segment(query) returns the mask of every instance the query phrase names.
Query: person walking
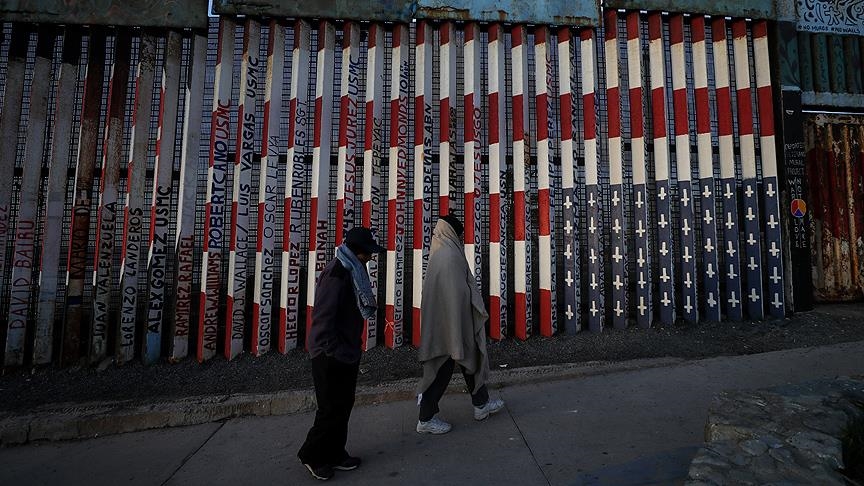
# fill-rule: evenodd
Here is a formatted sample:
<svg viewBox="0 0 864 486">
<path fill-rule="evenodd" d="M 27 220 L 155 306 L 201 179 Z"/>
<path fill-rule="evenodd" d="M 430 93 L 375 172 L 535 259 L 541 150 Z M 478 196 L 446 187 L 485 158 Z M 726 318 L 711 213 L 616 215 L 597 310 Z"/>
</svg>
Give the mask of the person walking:
<svg viewBox="0 0 864 486">
<path fill-rule="evenodd" d="M 326 480 L 334 476 L 334 470 L 354 470 L 362 463 L 360 459 L 349 455 L 345 448 L 347 440 L 349 418 L 354 404 L 359 364 L 362 352 L 362 336 L 364 320 L 376 316 L 377 304 L 365 265 L 375 254 L 387 251 L 377 244 L 370 230 L 364 227 L 355 227 L 347 232 L 343 244 L 336 248 L 336 256 L 321 272 L 316 286 L 311 328 L 307 341 L 313 376 L 317 405 L 314 422 L 297 456 L 315 479 Z"/>
<path fill-rule="evenodd" d="M 443 434 L 451 431 L 451 425 L 438 417 L 440 400 L 447 388 L 456 365 L 460 368 L 471 396 L 475 420 L 482 420 L 504 408 L 502 399 L 490 399 L 486 384 L 489 372 L 489 363 L 486 349 L 485 322 L 488 317 L 482 297 L 464 254 L 462 241 L 463 225 L 455 216 L 448 215 L 440 218 L 434 229 L 428 266 L 422 290 L 422 306 L 421 311 L 422 333 L 418 356 L 423 368 L 423 376 L 418 386 L 420 411 L 416 428 L 417 433 Z"/>
</svg>

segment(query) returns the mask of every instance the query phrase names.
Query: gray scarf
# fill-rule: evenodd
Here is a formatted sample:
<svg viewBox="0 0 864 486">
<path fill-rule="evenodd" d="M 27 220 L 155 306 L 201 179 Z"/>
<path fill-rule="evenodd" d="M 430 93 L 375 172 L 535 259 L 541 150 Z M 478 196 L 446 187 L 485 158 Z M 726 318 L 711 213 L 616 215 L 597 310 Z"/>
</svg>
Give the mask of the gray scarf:
<svg viewBox="0 0 864 486">
<path fill-rule="evenodd" d="M 366 267 L 359 261 L 352 251 L 344 244 L 337 247 L 336 251 L 336 255 L 343 267 L 351 272 L 353 286 L 357 299 L 357 305 L 364 319 L 369 319 L 375 316 L 377 309 L 377 302 L 374 294 L 372 290 Z"/>
</svg>

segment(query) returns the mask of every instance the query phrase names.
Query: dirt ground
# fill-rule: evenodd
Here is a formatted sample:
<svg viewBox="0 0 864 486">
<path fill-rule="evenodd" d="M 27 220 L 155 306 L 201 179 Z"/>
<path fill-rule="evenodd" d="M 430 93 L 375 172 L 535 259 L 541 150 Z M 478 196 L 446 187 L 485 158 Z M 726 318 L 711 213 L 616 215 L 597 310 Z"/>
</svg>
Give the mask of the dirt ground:
<svg viewBox="0 0 864 486">
<path fill-rule="evenodd" d="M 491 366 L 513 368 L 561 363 L 625 361 L 640 358 L 673 357 L 696 359 L 714 356 L 751 354 L 786 349 L 864 340 L 864 304 L 821 305 L 814 311 L 799 313 L 788 319 L 759 322 L 682 324 L 648 329 L 631 328 L 621 331 L 608 328 L 599 334 L 581 332 L 574 336 L 560 335 L 550 338 L 533 337 L 523 342 L 511 338 L 489 344 Z M 90 368 L 18 370 L 0 377 L 0 411 L 22 412 L 47 403 L 107 401 L 155 402 L 193 396 L 240 393 L 261 393 L 285 390 L 309 389 L 312 385 L 311 369 L 304 351 L 293 350 L 285 355 L 271 353 L 258 358 L 245 354 L 230 362 L 217 358 L 200 365 L 191 358 L 175 365 L 163 362 L 150 366 L 134 363 L 104 369 Z M 365 354 L 361 363 L 360 384 L 372 384 L 420 376 L 415 348 L 405 346 L 394 350 L 378 347 Z"/>
</svg>

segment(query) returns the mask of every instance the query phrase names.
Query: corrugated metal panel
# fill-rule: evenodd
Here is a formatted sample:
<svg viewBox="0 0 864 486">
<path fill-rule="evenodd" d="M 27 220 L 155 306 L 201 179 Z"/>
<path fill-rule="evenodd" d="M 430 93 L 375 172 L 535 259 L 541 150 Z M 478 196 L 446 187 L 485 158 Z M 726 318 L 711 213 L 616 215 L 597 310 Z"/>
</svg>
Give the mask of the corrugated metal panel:
<svg viewBox="0 0 864 486">
<path fill-rule="evenodd" d="M 798 32 L 799 65 L 802 95 L 802 101 L 805 105 L 828 106 L 842 108 L 864 108 L 864 82 L 862 82 L 862 51 L 864 51 L 864 37 L 846 36 L 818 33 Z"/>
<path fill-rule="evenodd" d="M 758 19 L 776 19 L 777 12 L 774 0 L 752 0 L 745 2 L 730 0 L 693 0 L 685 2 L 678 0 L 606 0 L 603 7 L 612 8 L 673 12 L 680 12 L 691 13 L 696 12 L 711 15 L 723 16 L 744 17 Z"/>
<path fill-rule="evenodd" d="M 20 22 L 101 25 L 166 27 L 183 28 L 207 28 L 207 16 L 208 0 L 185 0 L 181 2 L 173 0 L 0 0 L 0 15 L 5 21 Z"/>
<path fill-rule="evenodd" d="M 375 0 L 368 1 L 340 0 L 283 1 L 279 2 L 264 0 L 214 0 L 213 11 L 220 14 L 298 17 L 313 17 L 339 19 L 404 22 L 409 22 L 413 19 L 426 19 L 526 23 L 538 23 L 579 26 L 596 25 L 599 19 L 599 2 L 592 0 L 550 0 L 539 2 L 528 0 Z"/>
</svg>

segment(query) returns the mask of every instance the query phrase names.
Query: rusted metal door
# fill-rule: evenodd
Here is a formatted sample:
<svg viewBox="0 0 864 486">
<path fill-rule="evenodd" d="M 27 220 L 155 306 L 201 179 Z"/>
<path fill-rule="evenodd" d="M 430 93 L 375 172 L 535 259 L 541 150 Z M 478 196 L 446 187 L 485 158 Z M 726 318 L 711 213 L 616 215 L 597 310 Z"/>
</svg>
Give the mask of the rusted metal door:
<svg viewBox="0 0 864 486">
<path fill-rule="evenodd" d="M 818 114 L 808 120 L 805 133 L 809 187 L 808 199 L 804 201 L 794 200 L 790 209 L 794 217 L 805 217 L 808 209 L 812 212 L 812 234 L 811 238 L 812 258 L 812 271 L 815 298 L 821 301 L 841 301 L 860 300 L 864 295 L 864 240 L 861 235 L 864 228 L 864 157 L 864 116 Z"/>
</svg>

